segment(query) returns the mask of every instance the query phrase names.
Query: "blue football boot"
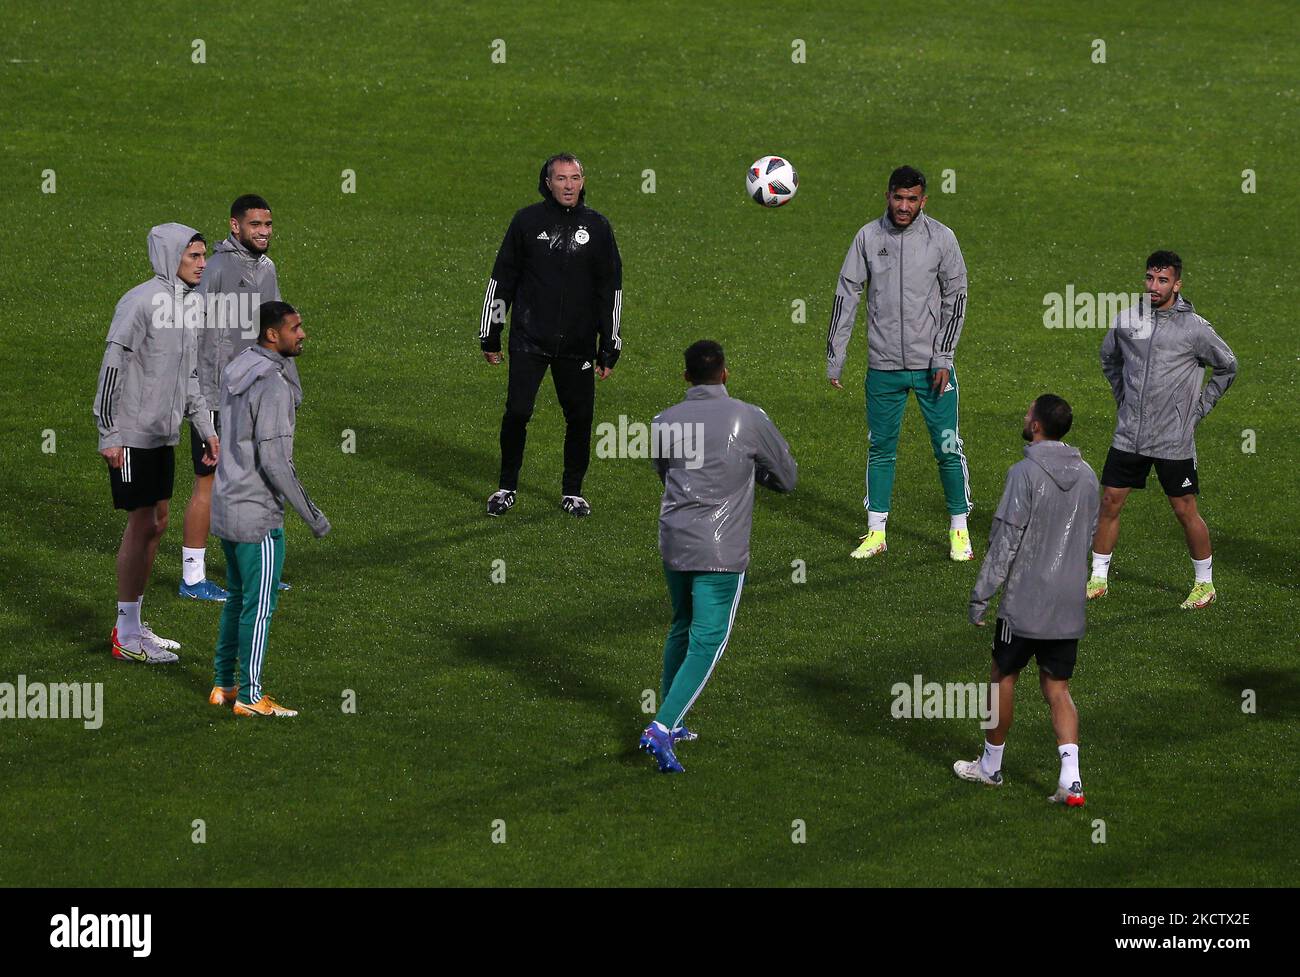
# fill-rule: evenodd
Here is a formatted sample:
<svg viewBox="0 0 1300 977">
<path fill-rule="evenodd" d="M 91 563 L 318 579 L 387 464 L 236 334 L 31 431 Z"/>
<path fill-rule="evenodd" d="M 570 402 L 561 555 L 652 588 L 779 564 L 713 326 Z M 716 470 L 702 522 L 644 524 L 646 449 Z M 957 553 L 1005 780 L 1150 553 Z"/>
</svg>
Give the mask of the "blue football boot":
<svg viewBox="0 0 1300 977">
<path fill-rule="evenodd" d="M 679 773 L 684 772 L 684 768 L 677 759 L 673 750 L 671 733 L 659 729 L 653 722 L 644 730 L 639 743 L 640 748 L 654 757 L 658 764 L 659 773 Z"/>
</svg>

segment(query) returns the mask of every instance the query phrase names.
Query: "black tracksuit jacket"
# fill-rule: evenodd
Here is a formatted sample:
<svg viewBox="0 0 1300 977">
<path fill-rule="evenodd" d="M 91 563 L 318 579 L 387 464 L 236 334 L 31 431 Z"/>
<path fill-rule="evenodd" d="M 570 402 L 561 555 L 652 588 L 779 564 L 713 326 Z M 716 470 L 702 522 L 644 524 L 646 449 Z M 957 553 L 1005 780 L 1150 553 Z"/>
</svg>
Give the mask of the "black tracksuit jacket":
<svg viewBox="0 0 1300 977">
<path fill-rule="evenodd" d="M 480 325 L 480 346 L 484 352 L 499 352 L 506 312 L 512 309 L 509 352 L 526 352 L 553 358 L 592 360 L 599 366 L 612 369 L 620 355 L 621 261 L 612 228 L 604 216 L 584 204 L 585 188 L 576 207 L 564 207 L 549 194 L 543 175 L 539 188 L 545 200 L 519 210 L 513 217 L 495 261 L 485 296 Z"/>
</svg>

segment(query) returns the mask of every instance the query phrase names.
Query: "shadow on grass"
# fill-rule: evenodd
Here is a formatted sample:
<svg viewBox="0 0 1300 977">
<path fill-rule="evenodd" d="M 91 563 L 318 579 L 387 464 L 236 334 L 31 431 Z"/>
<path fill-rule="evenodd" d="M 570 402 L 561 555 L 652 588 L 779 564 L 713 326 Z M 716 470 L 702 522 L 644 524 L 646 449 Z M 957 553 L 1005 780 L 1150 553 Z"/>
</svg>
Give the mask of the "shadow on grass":
<svg viewBox="0 0 1300 977">
<path fill-rule="evenodd" d="M 1224 676 L 1220 681 L 1220 686 L 1238 697 L 1246 690 L 1253 690 L 1256 694 L 1256 714 L 1260 720 L 1295 722 L 1300 716 L 1300 680 L 1294 672 L 1277 669 L 1255 669 Z"/>
</svg>

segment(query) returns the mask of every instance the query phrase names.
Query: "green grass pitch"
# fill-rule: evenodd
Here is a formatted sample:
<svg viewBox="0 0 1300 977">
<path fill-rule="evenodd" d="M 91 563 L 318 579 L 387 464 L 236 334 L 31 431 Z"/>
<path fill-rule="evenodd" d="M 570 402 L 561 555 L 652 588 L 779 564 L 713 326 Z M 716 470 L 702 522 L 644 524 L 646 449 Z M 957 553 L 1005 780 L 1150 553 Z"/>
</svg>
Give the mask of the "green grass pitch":
<svg viewBox="0 0 1300 977">
<path fill-rule="evenodd" d="M 794 9 L 593 3 L 564 14 L 407 0 L 376 5 L 279 4 L 205 10 L 122 3 L 111 17 L 73 4 L 10 4 L 0 48 L 0 310 L 6 364 L 0 392 L 0 680 L 103 682 L 103 728 L 67 721 L 0 722 L 0 883 L 7 885 L 624 885 L 1272 885 L 1297 883 L 1296 452 L 1297 48 L 1285 37 L 1289 3 L 1183 4 L 1175 21 L 1111 0 L 1075 7 L 934 2 L 907 14 L 885 4 L 833 3 Z M 931 177 L 930 213 L 956 230 L 970 270 L 969 316 L 957 357 L 979 558 L 1028 401 L 1049 389 L 1075 405 L 1074 442 L 1100 471 L 1115 414 L 1097 359 L 1100 329 L 1045 329 L 1043 297 L 1057 291 L 1138 291 L 1147 252 L 1169 246 L 1185 257 L 1185 292 L 1238 353 L 1240 377 L 1199 433 L 1202 505 L 1214 539 L 1219 603 L 1194 615 L 1176 609 L 1193 579 L 1180 531 L 1155 483 L 1127 507 L 1108 598 L 1091 608 L 1075 681 L 1088 805 L 1082 812 L 1049 808 L 1057 763 L 1045 706 L 1026 675 L 998 792 L 956 781 L 951 761 L 976 755 L 981 733 L 973 721 L 891 719 L 894 682 L 985 680 L 990 637 L 965 623 L 965 602 L 979 565 L 949 563 L 939 480 L 915 403 L 905 418 L 888 556 L 851 562 L 863 514 L 865 328 L 860 314 L 841 393 L 824 380 L 825 328 L 839 265 L 856 229 L 879 214 L 888 170 L 907 161 Z M 130 668 L 109 659 L 114 556 L 125 519 L 112 511 L 89 406 L 114 302 L 149 273 L 143 242 L 151 224 L 183 220 L 219 241 L 231 199 L 252 190 L 273 202 L 280 283 L 309 330 L 296 467 L 335 528 L 319 543 L 290 514 L 286 579 L 267 658 L 267 690 L 303 712 L 295 722 L 243 723 L 205 703 L 218 609 L 178 600 L 180 518 L 192 483 L 181 451 L 172 520 L 145 603 L 145 619 L 185 644 L 179 668 Z M 681 350 L 701 336 L 723 342 L 733 369 L 731 394 L 763 405 L 792 444 L 802 480 L 793 496 L 760 495 L 751 564 L 731 646 L 690 717 L 703 738 L 681 750 L 686 776 L 662 778 L 636 749 L 643 690 L 656 687 L 668 606 L 655 542 L 659 486 L 646 461 L 594 458 L 585 488 L 596 515 L 578 523 L 557 511 L 562 419 L 548 380 L 532 424 L 518 507 L 501 521 L 482 514 L 495 479 L 505 372 L 485 365 L 475 339 L 484 286 L 510 214 L 534 200 L 539 161 L 564 148 L 584 158 L 590 203 L 613 221 L 624 258 L 623 360 L 598 391 L 596 421 L 646 420 L 681 397 Z M 764 212 L 743 194 L 744 166 L 768 152 L 795 160 L 802 188 L 789 208 Z"/>
</svg>

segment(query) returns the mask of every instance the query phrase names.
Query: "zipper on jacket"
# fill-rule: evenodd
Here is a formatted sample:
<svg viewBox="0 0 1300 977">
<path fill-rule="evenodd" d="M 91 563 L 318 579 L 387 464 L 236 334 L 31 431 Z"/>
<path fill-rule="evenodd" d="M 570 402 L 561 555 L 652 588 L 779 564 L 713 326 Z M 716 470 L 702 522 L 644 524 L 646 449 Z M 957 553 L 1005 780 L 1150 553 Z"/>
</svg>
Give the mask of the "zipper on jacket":
<svg viewBox="0 0 1300 977">
<path fill-rule="evenodd" d="M 1145 409 L 1145 397 L 1151 362 L 1151 356 L 1155 333 L 1158 322 L 1158 313 L 1153 308 L 1152 313 L 1152 329 L 1148 341 L 1141 396 L 1138 405 L 1138 422 L 1134 440 L 1134 453 L 1142 454 L 1140 447 L 1141 443 L 1140 438 L 1142 427 L 1142 421 Z"/>
<path fill-rule="evenodd" d="M 900 347 L 902 357 L 900 369 L 907 369 L 906 344 L 904 321 L 904 290 L 903 265 L 904 237 L 906 229 L 902 229 L 899 236 L 899 286 L 900 298 L 899 313 Z"/>
</svg>

